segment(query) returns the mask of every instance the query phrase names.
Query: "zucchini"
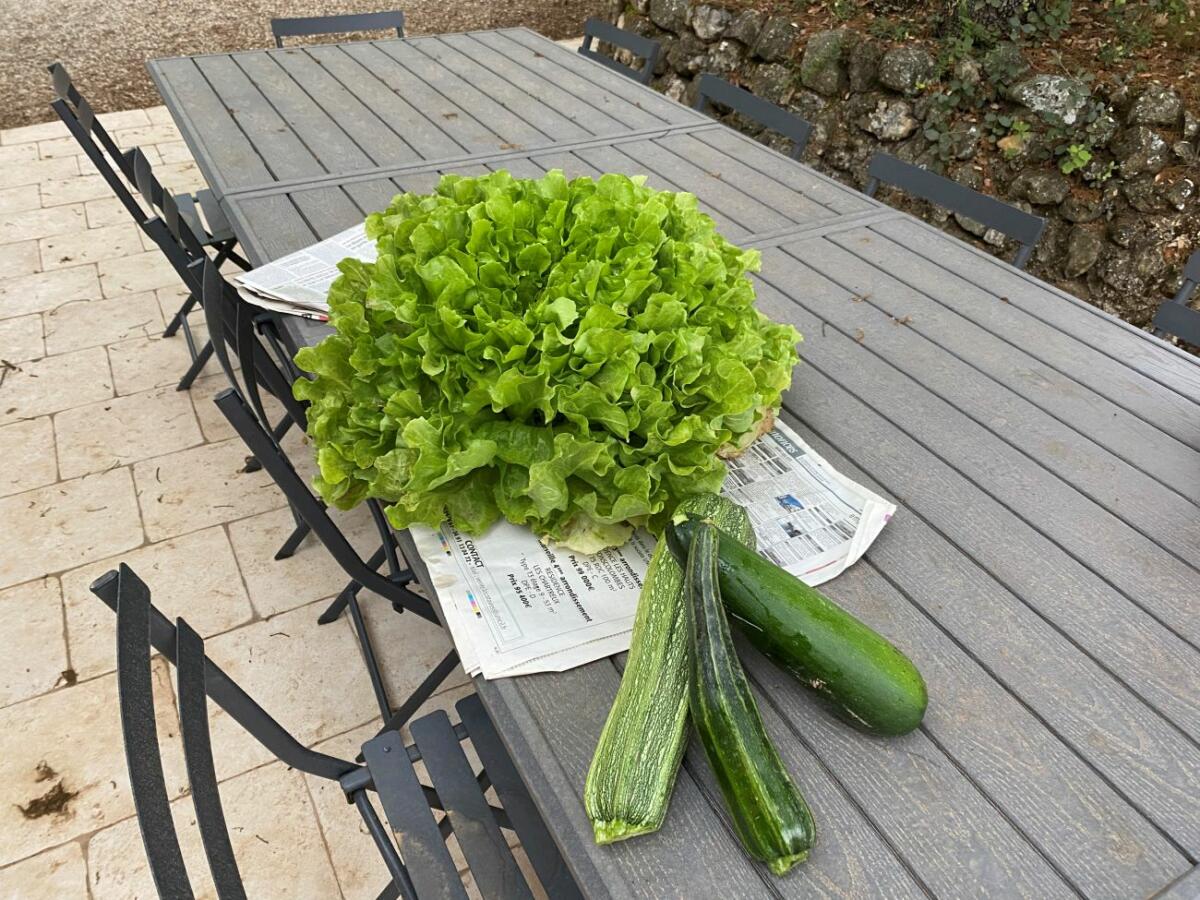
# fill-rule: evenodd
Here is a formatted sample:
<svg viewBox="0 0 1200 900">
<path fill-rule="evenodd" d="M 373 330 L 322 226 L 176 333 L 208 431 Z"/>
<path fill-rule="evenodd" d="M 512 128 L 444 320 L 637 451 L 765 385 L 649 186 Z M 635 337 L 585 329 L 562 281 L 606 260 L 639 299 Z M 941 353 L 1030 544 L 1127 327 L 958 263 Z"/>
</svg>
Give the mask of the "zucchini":
<svg viewBox="0 0 1200 900">
<path fill-rule="evenodd" d="M 861 729 L 879 735 L 903 735 L 919 726 L 927 705 L 926 685 L 915 665 L 889 641 L 796 577 L 733 540 L 721 540 L 718 551 L 719 583 L 726 609 L 754 646 L 823 699 L 840 718 Z M 699 523 L 689 519 L 668 532 L 674 553 L 680 558 Z"/>
<path fill-rule="evenodd" d="M 597 744 L 584 787 L 584 803 L 598 844 L 605 844 L 658 830 L 663 823 L 686 741 L 690 668 L 688 638 L 684 616 L 683 571 L 661 539 L 652 555 L 639 600 L 623 679 Z M 747 513 L 736 504 L 712 494 L 700 494 L 679 503 L 676 514 L 694 515 L 717 522 L 726 533 L 754 547 L 754 535 Z"/>
<path fill-rule="evenodd" d="M 686 615 L 692 647 L 692 672 L 689 709 L 706 754 L 731 813 L 734 829 L 748 852 L 780 876 L 807 857 L 815 839 L 815 825 L 808 806 L 796 788 L 768 736 L 734 648 L 718 585 L 718 544 L 733 540 L 719 541 L 719 532 L 712 524 L 699 523 L 692 530 L 685 575 Z"/>
</svg>

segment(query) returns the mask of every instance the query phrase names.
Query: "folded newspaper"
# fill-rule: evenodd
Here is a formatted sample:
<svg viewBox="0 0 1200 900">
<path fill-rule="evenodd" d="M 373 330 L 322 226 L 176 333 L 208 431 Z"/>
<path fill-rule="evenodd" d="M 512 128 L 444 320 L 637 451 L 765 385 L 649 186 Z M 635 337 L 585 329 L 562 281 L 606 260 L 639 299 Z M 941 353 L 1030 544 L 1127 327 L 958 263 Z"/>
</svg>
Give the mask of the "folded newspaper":
<svg viewBox="0 0 1200 900">
<path fill-rule="evenodd" d="M 436 530 L 414 525 L 409 531 L 429 572 L 445 619 L 467 673 L 490 678 L 569 669 L 628 649 L 638 597 L 654 545 L 654 537 L 638 530 L 624 546 L 587 557 L 543 544 L 526 528 L 501 521 L 478 539 L 465 536 L 447 524 Z M 762 555 L 814 586 L 835 577 L 861 557 L 896 510 L 893 505 L 837 472 L 786 425 L 780 423 L 730 464 L 724 493 L 748 510 Z M 328 319 L 327 294 L 344 257 L 375 260 L 376 249 L 359 224 L 316 244 L 238 276 L 239 293 L 250 303 L 283 313 L 321 320 Z"/>
<path fill-rule="evenodd" d="M 348 256 L 372 262 L 376 257 L 375 243 L 368 239 L 361 223 L 327 239 L 235 277 L 239 293 L 247 302 L 272 311 L 323 321 L 328 319 L 327 297 L 330 285 L 340 274 L 337 264 Z"/>
<path fill-rule="evenodd" d="M 410 528 L 417 550 L 428 568 L 443 614 L 467 674 L 492 678 L 569 669 L 628 649 L 638 597 L 654 545 L 654 537 L 640 530 L 623 546 L 587 556 L 543 544 L 528 529 L 501 521 L 481 537 L 469 538 L 447 524 L 436 530 L 417 525 Z M 896 506 L 838 473 L 787 426 L 778 422 L 774 430 L 756 441 L 740 458 L 730 461 L 724 494 L 746 508 L 753 524 L 760 553 L 814 587 L 837 576 L 862 556 L 894 513 Z"/>
</svg>

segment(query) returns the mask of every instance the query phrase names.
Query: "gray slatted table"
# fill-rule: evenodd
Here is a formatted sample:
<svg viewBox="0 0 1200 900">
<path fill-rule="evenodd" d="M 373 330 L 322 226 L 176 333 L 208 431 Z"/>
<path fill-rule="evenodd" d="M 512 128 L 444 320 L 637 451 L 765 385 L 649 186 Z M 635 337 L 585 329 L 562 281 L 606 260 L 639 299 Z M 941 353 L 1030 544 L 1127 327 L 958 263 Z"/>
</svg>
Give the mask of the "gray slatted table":
<svg viewBox="0 0 1200 900">
<path fill-rule="evenodd" d="M 821 837 L 810 860 L 785 879 L 775 879 L 740 853 L 702 753 L 690 747 L 662 832 L 607 848 L 595 848 L 580 798 L 584 775 L 620 678 L 620 656 L 568 672 L 477 683 L 477 688 L 585 893 L 597 897 L 1145 897 L 1181 878 L 1172 898 L 1195 895 L 1200 835 L 1200 366 L 1193 358 L 917 221 L 892 211 L 725 128 L 643 104 L 631 107 L 660 118 L 652 125 L 618 100 L 643 94 L 593 63 L 545 52 L 528 76 L 552 74 L 559 90 L 584 92 L 576 77 L 613 89 L 624 130 L 601 135 L 599 119 L 578 122 L 591 132 L 544 146 L 501 149 L 482 141 L 467 155 L 406 159 L 257 181 L 238 169 L 236 150 L 207 156 L 202 138 L 195 145 L 204 166 L 238 188 L 222 198 L 249 257 L 260 263 L 342 230 L 402 189 L 429 191 L 441 172 L 480 173 L 505 168 L 522 177 L 561 167 L 569 174 L 645 173 L 656 186 L 693 192 L 731 238 L 764 250 L 756 285 L 762 310 L 803 330 L 806 342 L 782 416 L 839 470 L 896 501 L 900 510 L 862 562 L 827 587 L 831 596 L 906 649 L 927 677 L 932 701 L 923 728 L 901 740 L 867 738 L 831 720 L 786 676 L 746 646 L 743 655 L 767 725 L 817 815 Z M 501 64 L 543 41 L 527 31 L 440 37 L 419 68 L 397 42 L 355 46 L 353 54 L 387 45 L 429 86 L 434 65 L 468 78 L 473 64 L 510 72 L 513 89 L 534 89 Z M 314 323 L 287 320 L 292 341 L 311 344 L 328 330 Z M 441 101 L 407 89 L 403 94 L 431 120 Z M 312 50 L 347 66 L 345 50 Z M 343 72 L 341 87 L 360 95 L 364 89 Z M 505 98 L 530 123 L 533 115 L 511 94 Z M 204 99 L 181 111 L 200 116 Z"/>
<path fill-rule="evenodd" d="M 294 183 L 357 172 L 383 171 L 423 161 L 464 159 L 519 148 L 532 149 L 637 131 L 654 132 L 676 125 L 708 122 L 708 118 L 526 29 L 518 29 L 160 59 L 148 62 L 148 70 L 210 186 L 220 197 L 279 183 Z"/>
</svg>

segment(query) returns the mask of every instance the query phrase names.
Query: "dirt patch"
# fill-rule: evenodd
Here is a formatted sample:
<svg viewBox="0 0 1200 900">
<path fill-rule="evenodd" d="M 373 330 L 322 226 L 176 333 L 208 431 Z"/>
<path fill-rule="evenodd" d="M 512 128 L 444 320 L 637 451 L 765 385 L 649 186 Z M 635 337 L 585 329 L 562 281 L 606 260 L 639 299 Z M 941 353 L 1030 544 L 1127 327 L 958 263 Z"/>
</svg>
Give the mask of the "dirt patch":
<svg viewBox="0 0 1200 900">
<path fill-rule="evenodd" d="M 163 102 L 145 72 L 145 61 L 157 57 L 238 50 L 273 46 L 268 22 L 272 16 L 294 16 L 375 11 L 389 6 L 379 0 L 244 0 L 234 3 L 191 0 L 161 4 L 130 0 L 99 3 L 76 0 L 40 0 L 30 3 L 5 3 L 0 25 L 0 94 L 6 101 L 0 109 L 0 129 L 32 124 L 53 118 L 46 65 L 56 60 L 64 63 L 98 111 L 107 111 L 147 107 Z M 524 25 L 557 40 L 579 34 L 586 16 L 603 14 L 609 8 L 606 0 L 461 0 L 453 3 L 407 0 L 396 5 L 404 9 L 409 34 L 436 33 Z"/>
<path fill-rule="evenodd" d="M 48 816 L 65 817 L 70 814 L 69 805 L 71 800 L 79 794 L 75 791 L 70 791 L 65 788 L 63 779 L 59 779 L 43 794 L 30 800 L 26 805 L 18 804 L 18 808 L 25 819 L 34 820 Z M 35 768 L 35 782 L 47 782 L 56 778 L 59 774 L 43 760 Z"/>
</svg>

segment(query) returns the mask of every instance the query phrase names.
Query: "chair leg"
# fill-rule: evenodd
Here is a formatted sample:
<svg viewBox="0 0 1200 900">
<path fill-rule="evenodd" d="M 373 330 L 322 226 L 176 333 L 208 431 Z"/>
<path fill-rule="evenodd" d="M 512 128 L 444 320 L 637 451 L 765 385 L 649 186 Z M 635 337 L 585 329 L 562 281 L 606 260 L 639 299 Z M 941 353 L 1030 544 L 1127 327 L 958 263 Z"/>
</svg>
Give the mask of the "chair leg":
<svg viewBox="0 0 1200 900">
<path fill-rule="evenodd" d="M 196 294 L 192 293 L 184 302 L 174 316 L 163 333 L 163 337 L 168 338 L 172 337 L 178 330 L 186 317 L 195 306 L 198 301 Z"/>
<path fill-rule="evenodd" d="M 201 349 L 176 387 L 178 391 L 184 391 L 189 390 L 192 384 L 213 353 L 213 347 L 210 339 Z"/>
<path fill-rule="evenodd" d="M 452 672 L 460 660 L 456 650 L 452 648 L 443 659 L 392 715 L 386 721 L 379 734 L 392 730 L 400 730 L 416 712 L 433 694 Z"/>
<path fill-rule="evenodd" d="M 286 412 L 283 417 L 272 431 L 272 436 L 277 444 L 279 444 L 295 422 Z M 242 471 L 248 473 L 261 470 L 262 466 L 260 462 L 253 456 L 246 457 L 246 464 Z"/>
<path fill-rule="evenodd" d="M 389 722 L 392 717 L 392 713 L 381 671 L 361 610 L 356 593 L 349 595 L 348 602 L 352 622 L 364 655 L 364 660 L 382 719 Z"/>
<path fill-rule="evenodd" d="M 289 558 L 293 555 L 300 545 L 310 532 L 310 526 L 304 522 L 299 522 L 291 534 L 276 553 L 273 558 L 277 561 Z"/>
<path fill-rule="evenodd" d="M 318 619 L 318 624 L 325 625 L 337 620 L 348 605 L 351 596 L 355 596 L 362 587 L 361 583 L 356 580 L 351 580 L 322 615 Z M 380 547 L 367 562 L 368 567 L 375 570 L 381 565 L 385 557 L 384 547 Z"/>
</svg>

